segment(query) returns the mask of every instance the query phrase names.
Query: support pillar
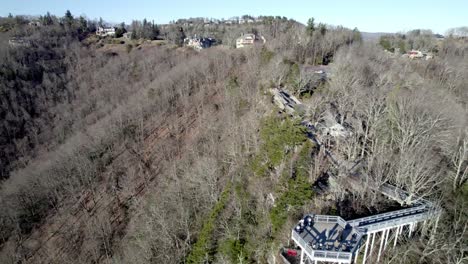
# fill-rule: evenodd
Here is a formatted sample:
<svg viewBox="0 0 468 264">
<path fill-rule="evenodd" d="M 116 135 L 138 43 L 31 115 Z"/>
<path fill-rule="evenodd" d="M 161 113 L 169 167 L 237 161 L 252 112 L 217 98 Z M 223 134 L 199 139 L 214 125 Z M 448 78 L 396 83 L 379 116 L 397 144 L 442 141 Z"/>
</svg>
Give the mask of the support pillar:
<svg viewBox="0 0 468 264">
<path fill-rule="evenodd" d="M 360 249 L 362 248 L 359 246 L 356 251 L 354 255 L 355 255 L 354 258 L 354 262 L 352 263 L 357 264 L 357 261 Z"/>
<path fill-rule="evenodd" d="M 368 250 L 369 243 L 371 234 L 368 234 L 367 237 L 365 249 L 364 254 L 363 260 L 362 264 L 365 264 Z"/>
<path fill-rule="evenodd" d="M 411 237 L 413 230 L 413 223 L 410 223 L 409 226 L 409 231 L 408 238 L 412 238 Z"/>
<path fill-rule="evenodd" d="M 387 229 L 386 232 L 384 246 L 384 251 L 386 249 L 389 235 L 390 231 L 390 229 Z"/>
<path fill-rule="evenodd" d="M 369 254 L 369 258 L 372 256 L 374 244 L 376 235 L 376 233 L 373 233 L 373 235 L 371 245 Z"/>
<path fill-rule="evenodd" d="M 422 224 L 421 238 L 424 238 L 426 234 L 427 224 L 427 220 L 424 220 Z"/>
<path fill-rule="evenodd" d="M 377 260 L 377 264 L 379 262 L 381 255 L 383 247 L 385 235 L 387 231 L 388 230 L 383 230 L 381 235 L 381 239 L 379 249 Z"/>
<path fill-rule="evenodd" d="M 399 234 L 402 227 L 403 226 L 399 226 L 398 228 L 397 226 L 396 235 L 395 233 L 395 238 L 393 247 L 395 248 L 397 243 L 398 237 Z"/>
</svg>

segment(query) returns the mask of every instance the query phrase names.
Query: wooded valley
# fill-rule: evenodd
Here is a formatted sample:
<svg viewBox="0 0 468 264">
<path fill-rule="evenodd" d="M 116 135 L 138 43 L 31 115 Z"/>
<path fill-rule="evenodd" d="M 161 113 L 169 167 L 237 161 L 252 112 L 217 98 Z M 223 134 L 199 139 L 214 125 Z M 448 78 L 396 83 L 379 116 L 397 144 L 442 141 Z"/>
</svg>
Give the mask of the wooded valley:
<svg viewBox="0 0 468 264">
<path fill-rule="evenodd" d="M 435 238 L 423 233 L 398 245 L 385 254 L 383 263 L 466 263 L 468 259 L 468 118 L 468 39 L 450 36 L 438 40 L 429 32 L 412 33 L 407 36 L 386 36 L 376 43 L 363 40 L 359 30 L 311 22 L 307 25 L 282 17 L 267 17 L 255 24 L 203 26 L 175 24 L 157 26 L 148 22 L 134 23 L 134 32 L 150 32 L 151 37 L 126 40 L 95 36 L 97 23 L 68 13 L 63 17 L 43 16 L 39 27 L 29 25 L 30 19 L 21 16 L 0 18 L 0 242 L 0 263 L 281 263 L 278 254 L 281 247 L 290 246 L 290 233 L 296 222 L 307 213 L 339 215 L 347 220 L 399 207 L 365 186 L 358 191 L 347 185 L 347 178 L 333 167 L 325 152 L 309 138 L 303 120 L 325 128 L 338 124 L 345 131 L 346 137 L 323 132 L 322 141 L 342 159 L 350 162 L 359 161 L 363 175 L 381 184 L 390 183 L 418 197 L 432 200 L 444 210 L 439 222 L 429 221 Z M 271 89 L 285 89 L 303 102 L 294 115 L 277 107 L 272 100 Z M 183 35 L 215 36 L 222 44 L 198 51 L 183 46 Z M 265 36 L 265 44 L 235 50 L 235 39 L 244 32 Z M 395 48 L 430 50 L 435 58 L 425 60 L 402 57 Z M 339 182 L 328 179 L 331 174 L 337 175 Z"/>
</svg>

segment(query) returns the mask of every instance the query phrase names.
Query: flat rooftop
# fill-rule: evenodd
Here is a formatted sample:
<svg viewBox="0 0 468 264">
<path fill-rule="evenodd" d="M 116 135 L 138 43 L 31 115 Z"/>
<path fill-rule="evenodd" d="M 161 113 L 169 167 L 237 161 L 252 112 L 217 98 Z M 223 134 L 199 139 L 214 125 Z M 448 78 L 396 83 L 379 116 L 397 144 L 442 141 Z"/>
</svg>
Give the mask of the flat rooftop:
<svg viewBox="0 0 468 264">
<path fill-rule="evenodd" d="M 323 250 L 341 252 L 352 252 L 353 249 L 359 241 L 360 237 L 356 230 L 350 226 L 344 227 L 337 223 L 327 222 L 315 222 L 310 226 L 305 226 L 304 230 L 299 234 L 302 239 L 314 250 Z"/>
</svg>

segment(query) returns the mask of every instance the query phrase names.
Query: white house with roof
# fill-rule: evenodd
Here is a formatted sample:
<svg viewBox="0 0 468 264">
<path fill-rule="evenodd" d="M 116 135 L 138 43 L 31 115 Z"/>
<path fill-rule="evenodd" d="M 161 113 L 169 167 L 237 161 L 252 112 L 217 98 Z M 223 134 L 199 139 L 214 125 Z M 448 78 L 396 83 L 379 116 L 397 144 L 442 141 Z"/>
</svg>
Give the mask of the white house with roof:
<svg viewBox="0 0 468 264">
<path fill-rule="evenodd" d="M 215 39 L 211 38 L 197 38 L 196 36 L 193 38 L 188 38 L 184 39 L 184 42 L 187 47 L 190 47 L 198 51 L 211 47 L 213 45 L 215 45 L 216 41 Z"/>
<path fill-rule="evenodd" d="M 251 46 L 255 44 L 264 44 L 266 41 L 264 37 L 263 36 L 259 36 L 255 34 L 250 33 L 248 34 L 244 34 L 238 38 L 237 37 L 236 44 L 236 48 L 242 48 L 247 46 Z"/>
<path fill-rule="evenodd" d="M 101 36 L 114 36 L 115 34 L 115 28 L 113 27 L 98 27 L 96 33 L 96 35 Z"/>
<path fill-rule="evenodd" d="M 39 21 L 32 21 L 28 23 L 29 26 L 34 27 L 41 27 L 42 25 L 43 24 Z"/>
</svg>

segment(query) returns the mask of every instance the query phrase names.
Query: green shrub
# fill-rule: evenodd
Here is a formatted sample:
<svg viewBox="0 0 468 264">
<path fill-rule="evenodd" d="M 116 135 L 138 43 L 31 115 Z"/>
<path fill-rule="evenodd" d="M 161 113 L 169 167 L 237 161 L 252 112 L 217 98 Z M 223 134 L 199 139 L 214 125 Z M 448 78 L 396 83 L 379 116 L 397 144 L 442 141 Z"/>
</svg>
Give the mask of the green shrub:
<svg viewBox="0 0 468 264">
<path fill-rule="evenodd" d="M 262 142 L 259 152 L 254 158 L 252 162 L 252 169 L 255 174 L 259 176 L 264 176 L 271 169 L 279 165 L 285 156 L 288 148 L 292 148 L 295 146 L 300 144 L 306 140 L 305 128 L 300 124 L 300 120 L 287 118 L 283 120 L 277 117 L 271 117 L 266 119 L 262 122 L 260 134 Z"/>
<path fill-rule="evenodd" d="M 295 210 L 304 205 L 306 200 L 310 200 L 312 198 L 313 192 L 311 188 L 311 184 L 307 180 L 303 178 L 290 179 L 288 183 L 288 188 L 277 200 L 275 205 L 270 212 L 270 218 L 272 225 L 273 234 L 280 230 L 286 221 L 289 215 L 291 215 Z"/>
<path fill-rule="evenodd" d="M 219 200 L 215 205 L 211 211 L 208 217 L 204 222 L 203 226 L 198 236 L 197 240 L 193 246 L 191 251 L 186 260 L 186 263 L 202 263 L 211 258 L 215 253 L 211 244 L 212 240 L 212 235 L 215 225 L 217 218 L 220 213 L 224 208 L 229 197 L 230 193 L 231 184 L 229 183 L 223 191 Z"/>
<path fill-rule="evenodd" d="M 281 187 L 287 185 L 286 190 L 281 193 L 270 213 L 270 219 L 272 226 L 273 234 L 280 230 L 286 221 L 289 215 L 293 213 L 300 207 L 304 205 L 306 201 L 311 199 L 313 195 L 311 185 L 308 181 L 308 174 L 309 168 L 312 162 L 312 158 L 311 155 L 314 150 L 314 144 L 310 141 L 306 141 L 303 146 L 293 166 L 293 177 L 289 177 L 286 172 L 283 175 L 283 183 Z"/>
<path fill-rule="evenodd" d="M 242 239 L 228 239 L 223 242 L 220 247 L 220 252 L 227 256 L 231 262 L 232 263 L 238 263 L 241 258 L 245 263 L 248 259 L 248 255 L 245 250 L 245 243 L 246 241 Z"/>
<path fill-rule="evenodd" d="M 381 38 L 380 36 L 379 44 L 386 50 L 391 50 L 391 45 L 390 41 L 387 36 L 382 36 Z"/>
</svg>

